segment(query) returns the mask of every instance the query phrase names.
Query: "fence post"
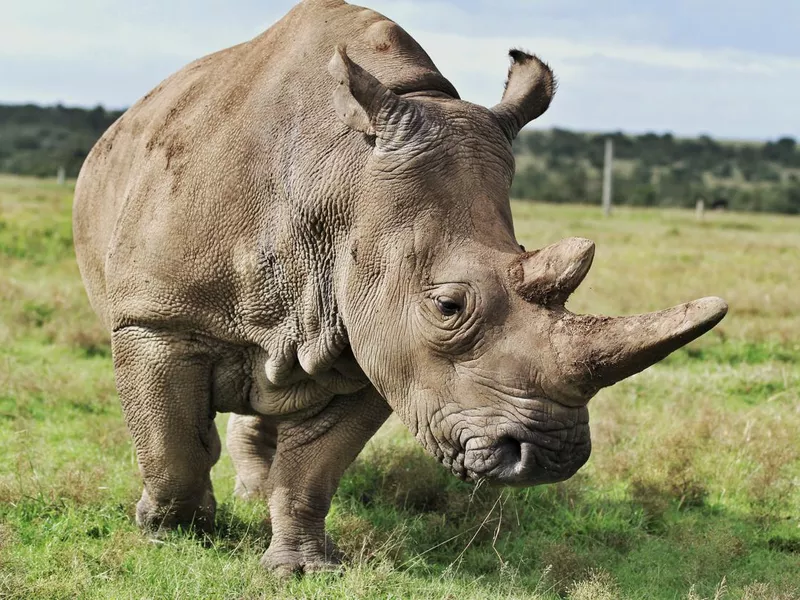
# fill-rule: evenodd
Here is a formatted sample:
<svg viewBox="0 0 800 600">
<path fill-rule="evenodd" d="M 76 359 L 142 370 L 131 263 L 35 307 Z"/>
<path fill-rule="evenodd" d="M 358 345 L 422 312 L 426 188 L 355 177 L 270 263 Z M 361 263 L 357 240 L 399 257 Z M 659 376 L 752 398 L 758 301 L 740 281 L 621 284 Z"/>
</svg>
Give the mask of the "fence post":
<svg viewBox="0 0 800 600">
<path fill-rule="evenodd" d="M 613 139 L 607 138 L 605 142 L 605 152 L 604 169 L 602 193 L 602 200 L 603 212 L 606 217 L 611 216 L 612 204 L 612 189 L 613 167 Z"/>
<path fill-rule="evenodd" d="M 696 201 L 696 218 L 701 221 L 704 220 L 705 205 L 704 200 L 701 198 Z"/>
<path fill-rule="evenodd" d="M 57 175 L 57 184 L 61 186 L 65 184 L 65 169 L 62 165 L 58 168 Z"/>
</svg>

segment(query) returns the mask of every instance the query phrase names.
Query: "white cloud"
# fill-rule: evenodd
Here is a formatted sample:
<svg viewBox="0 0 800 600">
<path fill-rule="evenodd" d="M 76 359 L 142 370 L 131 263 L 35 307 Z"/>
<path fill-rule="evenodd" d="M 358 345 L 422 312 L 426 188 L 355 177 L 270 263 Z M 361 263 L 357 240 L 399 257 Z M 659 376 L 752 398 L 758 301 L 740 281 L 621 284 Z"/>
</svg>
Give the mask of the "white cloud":
<svg viewBox="0 0 800 600">
<path fill-rule="evenodd" d="M 116 20 L 88 30 L 78 29 L 66 23 L 63 28 L 45 27 L 35 23 L 19 23 L 12 25 L 8 22 L 0 26 L 0 58 L 46 58 L 54 61 L 77 60 L 95 61 L 111 55 L 117 60 L 135 61 L 150 57 L 179 57 L 189 61 L 208 53 L 240 42 L 261 32 L 267 26 L 260 28 L 244 23 L 236 30 L 215 28 L 212 23 L 207 27 L 182 28 L 171 22 L 154 22 L 145 24 L 120 20 Z"/>
<path fill-rule="evenodd" d="M 793 59 L 779 56 L 761 55 L 729 49 L 705 51 L 675 49 L 656 46 L 615 42 L 586 43 L 567 38 L 539 37 L 540 38 L 515 40 L 513 46 L 531 50 L 555 67 L 561 78 L 570 80 L 586 75 L 595 60 L 602 59 L 653 68 L 726 74 L 732 77 L 754 75 L 772 77 L 778 79 L 800 77 L 800 58 Z M 508 38 L 490 37 L 479 38 L 417 30 L 416 36 L 444 72 L 479 73 L 491 79 L 498 66 L 505 58 L 509 45 Z"/>
</svg>

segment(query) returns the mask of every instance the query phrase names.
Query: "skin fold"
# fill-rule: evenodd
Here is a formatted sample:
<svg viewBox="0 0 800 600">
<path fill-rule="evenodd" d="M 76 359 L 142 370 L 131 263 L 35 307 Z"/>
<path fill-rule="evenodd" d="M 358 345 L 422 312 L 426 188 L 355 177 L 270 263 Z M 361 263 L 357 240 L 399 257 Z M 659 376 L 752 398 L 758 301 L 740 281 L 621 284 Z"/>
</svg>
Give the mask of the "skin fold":
<svg viewBox="0 0 800 600">
<path fill-rule="evenodd" d="M 117 386 L 144 482 L 136 522 L 150 530 L 189 525 L 208 532 L 213 528 L 215 503 L 209 472 L 221 453 L 214 415 L 231 411 L 226 443 L 237 470 L 236 494 L 269 502 L 274 535 L 262 563 L 280 574 L 334 568 L 339 558 L 323 527 L 340 475 L 393 410 L 421 443 L 459 478 L 529 486 L 567 479 L 587 460 L 590 450 L 587 403 L 598 390 L 643 369 L 713 327 L 726 314 L 725 302 L 711 297 L 653 314 L 615 318 L 571 314 L 563 305 L 590 268 L 595 246 L 587 240 L 572 239 L 532 252 L 523 252 L 514 235 L 509 199 L 514 164 L 511 143 L 521 128 L 547 110 L 556 86 L 550 69 L 535 57 L 515 50 L 502 102 L 490 109 L 464 102 L 415 41 L 397 25 L 377 13 L 335 0 L 305 0 L 266 32 L 248 42 L 199 59 L 161 83 L 126 112 L 97 143 L 81 171 L 75 194 L 74 233 L 78 263 L 92 306 L 110 332 Z"/>
</svg>

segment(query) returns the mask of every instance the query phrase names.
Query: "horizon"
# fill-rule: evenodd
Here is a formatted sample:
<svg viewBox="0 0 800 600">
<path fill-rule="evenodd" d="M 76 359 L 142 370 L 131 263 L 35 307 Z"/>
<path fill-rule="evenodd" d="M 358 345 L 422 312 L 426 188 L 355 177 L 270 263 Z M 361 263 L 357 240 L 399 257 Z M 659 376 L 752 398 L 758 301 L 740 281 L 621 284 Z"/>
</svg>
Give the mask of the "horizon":
<svg viewBox="0 0 800 600">
<path fill-rule="evenodd" d="M 522 132 L 547 132 L 555 130 L 560 130 L 592 136 L 609 136 L 620 134 L 630 137 L 640 137 L 648 135 L 655 135 L 661 137 L 668 135 L 672 136 L 675 140 L 695 140 L 704 137 L 709 137 L 712 141 L 725 144 L 751 144 L 755 145 L 778 141 L 785 138 L 793 139 L 796 143 L 800 144 L 800 137 L 789 135 L 783 135 L 765 139 L 729 138 L 718 136 L 710 136 L 704 133 L 699 133 L 695 135 L 679 135 L 669 131 L 655 131 L 651 130 L 637 131 L 613 130 L 597 130 L 579 129 L 554 125 L 545 127 L 537 126 L 535 122 L 524 127 Z M 90 111 L 99 107 L 108 113 L 115 112 L 123 113 L 131 107 L 107 107 L 101 104 L 92 106 L 61 104 L 62 103 L 42 104 L 33 102 L 11 103 L 0 101 L 0 107 L 18 107 L 31 106 L 41 109 L 62 108 L 66 110 L 77 110 Z"/>
<path fill-rule="evenodd" d="M 800 93 L 800 41 L 792 33 L 791 23 L 800 21 L 800 6 L 786 6 L 779 0 L 767 0 L 754 9 L 742 0 L 709 0 L 699 7 L 685 0 L 669 6 L 642 6 L 631 0 L 621 0 L 610 7 L 599 7 L 586 0 L 567 0 L 556 5 L 539 0 L 520 8 L 511 0 L 468 0 L 459 4 L 442 0 L 377 0 L 362 2 L 401 24 L 420 44 L 466 100 L 490 106 L 499 101 L 508 68 L 508 48 L 528 48 L 551 64 L 561 84 L 550 110 L 534 124 L 533 129 L 562 129 L 589 133 L 670 134 L 677 138 L 709 137 L 727 142 L 755 143 L 800 136 L 800 123 L 795 106 Z M 277 0 L 264 7 L 256 0 L 240 0 L 226 8 L 206 0 L 192 4 L 179 0 L 165 7 L 147 3 L 135 6 L 115 0 L 100 14 L 91 0 L 78 0 L 68 5 L 43 6 L 47 2 L 18 3 L 10 8 L 0 29 L 0 68 L 4 73 L 2 104 L 125 109 L 165 78 L 195 58 L 254 37 L 284 15 L 295 1 Z"/>
</svg>

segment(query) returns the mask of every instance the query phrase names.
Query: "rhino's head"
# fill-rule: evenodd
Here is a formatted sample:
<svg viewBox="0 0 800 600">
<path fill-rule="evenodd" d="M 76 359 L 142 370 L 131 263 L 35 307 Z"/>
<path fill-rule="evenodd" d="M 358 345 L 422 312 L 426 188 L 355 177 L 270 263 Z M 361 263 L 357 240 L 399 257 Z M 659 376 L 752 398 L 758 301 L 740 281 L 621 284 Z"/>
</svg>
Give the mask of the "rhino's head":
<svg viewBox="0 0 800 600">
<path fill-rule="evenodd" d="M 330 70 L 340 83 L 333 100 L 341 121 L 365 135 L 372 148 L 365 159 L 347 261 L 337 281 L 337 294 L 354 354 L 360 366 L 419 441 L 459 477 L 518 485 L 563 481 L 587 461 L 590 451 L 587 403 L 600 389 L 640 371 L 712 328 L 726 314 L 726 304 L 718 298 L 707 298 L 656 313 L 620 318 L 574 315 L 563 304 L 587 274 L 595 249 L 589 240 L 572 238 L 534 252 L 524 252 L 514 238 L 508 197 L 514 166 L 511 142 L 524 125 L 547 110 L 554 90 L 553 75 L 541 61 L 524 53 L 512 52 L 513 63 L 502 102 L 491 110 L 437 94 L 401 98 L 337 49 Z"/>
</svg>

